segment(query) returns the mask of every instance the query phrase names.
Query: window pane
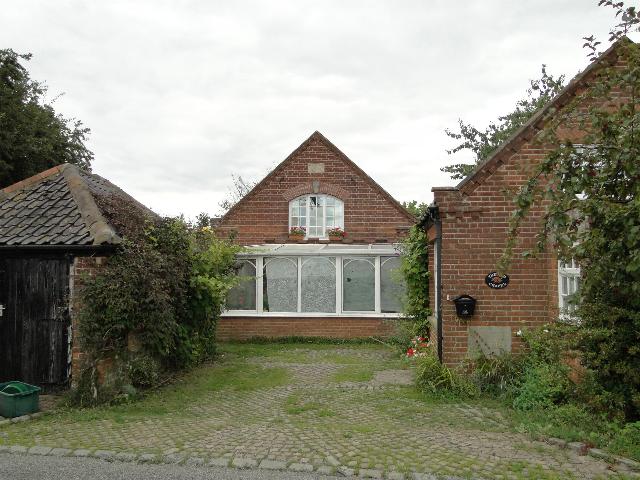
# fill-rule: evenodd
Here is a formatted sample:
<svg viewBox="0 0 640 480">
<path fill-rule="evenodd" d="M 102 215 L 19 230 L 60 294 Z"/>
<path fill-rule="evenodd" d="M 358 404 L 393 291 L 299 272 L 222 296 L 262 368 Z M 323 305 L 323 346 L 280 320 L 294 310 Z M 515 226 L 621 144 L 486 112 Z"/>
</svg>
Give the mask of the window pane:
<svg viewBox="0 0 640 480">
<path fill-rule="evenodd" d="M 281 258 L 265 258 L 264 264 L 263 289 L 263 310 L 266 312 L 297 312 L 297 257 L 283 257 Z"/>
<path fill-rule="evenodd" d="M 402 309 L 402 301 L 406 287 L 400 269 L 401 261 L 400 257 L 381 257 L 380 276 L 381 289 L 380 293 L 381 297 L 381 312 L 386 313 L 399 313 Z"/>
<path fill-rule="evenodd" d="M 562 278 L 562 283 L 561 292 L 564 296 L 565 295 L 569 293 L 568 284 L 568 279 L 567 277 L 563 275 L 561 278 Z"/>
<path fill-rule="evenodd" d="M 375 260 L 371 257 L 364 258 L 345 258 L 343 265 L 343 311 L 375 311 Z"/>
<path fill-rule="evenodd" d="M 242 282 L 231 289 L 227 295 L 226 308 L 229 310 L 256 310 L 256 273 L 255 260 L 241 260 L 238 266 L 237 275 L 241 277 L 247 277 Z"/>
<path fill-rule="evenodd" d="M 336 270 L 334 257 L 303 257 L 302 262 L 301 285 L 301 308 L 302 312 L 312 312 L 335 313 L 336 299 Z"/>
</svg>

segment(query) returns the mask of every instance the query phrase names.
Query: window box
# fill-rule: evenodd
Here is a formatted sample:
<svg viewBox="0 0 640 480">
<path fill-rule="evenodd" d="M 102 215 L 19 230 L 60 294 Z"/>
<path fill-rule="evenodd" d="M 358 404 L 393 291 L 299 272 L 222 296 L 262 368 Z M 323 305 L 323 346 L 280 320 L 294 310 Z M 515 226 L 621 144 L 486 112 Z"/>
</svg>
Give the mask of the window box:
<svg viewBox="0 0 640 480">
<path fill-rule="evenodd" d="M 299 226 L 295 226 L 290 228 L 289 233 L 289 240 L 295 242 L 300 242 L 304 240 L 306 235 L 306 229 L 303 227 Z"/>
<path fill-rule="evenodd" d="M 328 237 L 331 242 L 340 242 L 344 239 L 345 235 L 345 232 L 339 227 L 333 227 L 335 228 L 328 229 L 327 234 L 328 232 Z"/>
</svg>

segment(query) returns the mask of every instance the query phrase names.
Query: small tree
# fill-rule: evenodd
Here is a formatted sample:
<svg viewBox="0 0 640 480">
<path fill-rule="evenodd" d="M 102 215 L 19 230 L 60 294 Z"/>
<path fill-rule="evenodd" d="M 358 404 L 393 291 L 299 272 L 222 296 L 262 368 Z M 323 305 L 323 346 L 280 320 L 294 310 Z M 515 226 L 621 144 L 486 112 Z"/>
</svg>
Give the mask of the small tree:
<svg viewBox="0 0 640 480">
<path fill-rule="evenodd" d="M 79 120 L 67 119 L 56 113 L 51 102 L 45 100 L 47 89 L 45 84 L 31 79 L 22 63 L 31 59 L 31 54 L 21 55 L 10 49 L 0 49 L 0 188 L 4 187 L 59 164 L 71 163 L 88 170 L 94 154 L 84 145 L 89 131 Z"/>
<path fill-rule="evenodd" d="M 219 206 L 221 209 L 223 214 L 227 212 L 231 208 L 248 193 L 254 188 L 257 182 L 253 181 L 246 181 L 239 175 L 232 174 L 233 186 L 228 190 L 227 195 L 223 200 L 219 202 Z"/>
<path fill-rule="evenodd" d="M 622 2 L 601 1 L 600 5 L 613 6 L 620 21 L 611 31 L 610 40 L 620 42 L 617 51 L 623 60 L 613 65 L 603 65 L 597 72 L 596 82 L 555 115 L 545 127 L 539 139 L 542 145 L 557 145 L 517 195 L 515 201 L 517 207 L 512 218 L 506 253 L 500 268 L 507 269 L 523 220 L 534 205 L 544 205 L 546 209 L 535 251 L 524 253 L 531 254 L 544 250 L 550 243 L 564 260 L 575 258 L 583 268 L 577 313 L 582 323 L 576 342 L 598 388 L 593 400 L 610 410 L 621 411 L 628 420 L 640 418 L 640 280 L 640 75 L 640 47 L 623 37 L 632 28 L 637 29 L 640 19 L 634 7 L 624 7 Z M 563 132 L 568 126 L 580 132 L 580 145 L 566 139 Z M 592 37 L 588 37 L 585 44 L 593 59 L 599 43 Z"/>
<path fill-rule="evenodd" d="M 474 163 L 463 163 L 455 164 L 441 168 L 441 170 L 450 174 L 452 179 L 462 179 L 468 176 L 474 169 L 476 165 L 488 157 L 517 130 L 529 120 L 536 112 L 561 91 L 564 85 L 565 76 L 554 77 L 546 72 L 546 66 L 542 64 L 541 75 L 539 79 L 530 81 L 530 87 L 525 98 L 518 101 L 514 110 L 508 114 L 498 117 L 497 121 L 490 123 L 484 130 L 459 120 L 457 131 L 445 129 L 446 135 L 461 142 L 451 150 L 447 150 L 448 155 L 469 149 L 474 155 Z"/>
</svg>

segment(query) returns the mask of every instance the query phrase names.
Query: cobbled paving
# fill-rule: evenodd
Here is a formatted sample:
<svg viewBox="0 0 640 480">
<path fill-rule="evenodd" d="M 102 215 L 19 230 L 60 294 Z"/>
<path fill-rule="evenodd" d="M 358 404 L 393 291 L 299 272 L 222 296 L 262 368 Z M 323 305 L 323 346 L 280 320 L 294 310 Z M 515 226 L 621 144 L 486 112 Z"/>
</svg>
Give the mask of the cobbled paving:
<svg viewBox="0 0 640 480">
<path fill-rule="evenodd" d="M 397 366 L 389 368 L 396 355 L 383 348 L 339 347 L 317 350 L 283 346 L 282 359 L 276 355 L 248 357 L 243 361 L 267 368 L 287 368 L 291 380 L 285 385 L 250 391 L 218 390 L 199 397 L 178 411 L 119 418 L 105 415 L 74 420 L 73 416 L 52 414 L 30 422 L 0 427 L 0 445 L 14 445 L 48 447 L 44 454 L 85 454 L 113 460 L 130 458 L 150 462 L 164 461 L 194 465 L 227 465 L 243 468 L 287 469 L 377 478 L 433 478 L 425 474 L 466 478 L 529 479 L 548 478 L 636 478 L 632 472 L 616 472 L 606 462 L 511 432 L 499 411 L 470 404 L 435 403 L 423 400 L 407 382 L 411 371 Z M 380 367 L 371 381 L 335 382 L 331 377 L 349 364 L 349 358 L 361 365 Z M 227 355 L 222 362 L 234 361 L 234 355 Z M 297 361 L 303 355 L 304 363 Z"/>
</svg>

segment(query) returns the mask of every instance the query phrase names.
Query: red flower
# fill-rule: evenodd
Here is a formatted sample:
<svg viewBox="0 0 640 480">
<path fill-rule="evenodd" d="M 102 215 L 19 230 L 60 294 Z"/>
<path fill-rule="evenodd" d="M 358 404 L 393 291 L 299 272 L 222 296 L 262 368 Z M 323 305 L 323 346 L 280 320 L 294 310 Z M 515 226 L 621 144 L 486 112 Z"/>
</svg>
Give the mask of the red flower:
<svg viewBox="0 0 640 480">
<path fill-rule="evenodd" d="M 408 348 L 407 352 L 407 356 L 409 356 L 409 357 L 413 356 L 415 352 L 413 348 Z"/>
</svg>

